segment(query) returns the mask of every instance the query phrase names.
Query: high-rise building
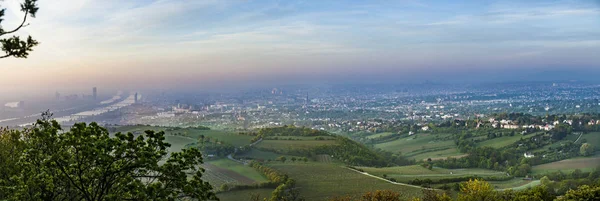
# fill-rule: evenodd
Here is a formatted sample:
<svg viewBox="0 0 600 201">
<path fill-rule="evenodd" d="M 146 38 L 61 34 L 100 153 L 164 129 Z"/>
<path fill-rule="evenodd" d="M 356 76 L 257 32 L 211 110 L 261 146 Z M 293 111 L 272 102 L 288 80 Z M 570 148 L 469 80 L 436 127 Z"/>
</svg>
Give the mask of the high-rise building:
<svg viewBox="0 0 600 201">
<path fill-rule="evenodd" d="M 93 87 L 93 99 L 96 100 L 97 98 L 97 88 L 95 87 Z"/>
<path fill-rule="evenodd" d="M 134 96 L 134 103 L 137 103 L 138 101 L 138 93 L 136 92 Z"/>
</svg>

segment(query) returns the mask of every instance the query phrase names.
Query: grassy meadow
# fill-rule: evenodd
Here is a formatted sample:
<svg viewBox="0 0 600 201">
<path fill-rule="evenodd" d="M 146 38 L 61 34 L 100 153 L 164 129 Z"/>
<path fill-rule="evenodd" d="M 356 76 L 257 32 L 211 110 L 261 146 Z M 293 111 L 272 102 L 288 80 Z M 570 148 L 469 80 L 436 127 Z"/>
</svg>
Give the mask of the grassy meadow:
<svg viewBox="0 0 600 201">
<path fill-rule="evenodd" d="M 268 165 L 287 174 L 297 181 L 298 188 L 302 196 L 311 201 L 327 200 L 330 198 L 338 196 L 359 196 L 369 191 L 382 190 L 392 190 L 401 192 L 403 198 L 409 198 L 421 195 L 421 189 L 402 185 L 397 185 L 371 177 L 367 176 L 346 168 L 342 164 L 328 163 L 297 163 L 273 163 Z"/>
</svg>

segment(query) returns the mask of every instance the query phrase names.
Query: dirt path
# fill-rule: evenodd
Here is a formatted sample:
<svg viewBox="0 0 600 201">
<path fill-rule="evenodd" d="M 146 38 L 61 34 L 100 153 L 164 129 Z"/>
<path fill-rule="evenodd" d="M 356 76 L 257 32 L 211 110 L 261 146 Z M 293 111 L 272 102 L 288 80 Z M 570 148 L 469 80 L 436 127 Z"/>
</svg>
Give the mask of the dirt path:
<svg viewBox="0 0 600 201">
<path fill-rule="evenodd" d="M 577 143 L 581 137 L 582 137 L 583 133 L 581 133 L 578 138 L 573 142 L 576 143 Z"/>
<path fill-rule="evenodd" d="M 418 188 L 428 190 L 438 190 L 436 189 L 423 187 L 421 186 L 412 185 L 403 183 L 395 182 L 389 180 L 373 175 L 370 174 L 365 172 L 361 172 L 357 170 L 351 168 L 345 167 L 345 168 L 353 171 L 364 175 L 367 176 L 391 183 L 391 184 L 404 186 Z"/>
</svg>

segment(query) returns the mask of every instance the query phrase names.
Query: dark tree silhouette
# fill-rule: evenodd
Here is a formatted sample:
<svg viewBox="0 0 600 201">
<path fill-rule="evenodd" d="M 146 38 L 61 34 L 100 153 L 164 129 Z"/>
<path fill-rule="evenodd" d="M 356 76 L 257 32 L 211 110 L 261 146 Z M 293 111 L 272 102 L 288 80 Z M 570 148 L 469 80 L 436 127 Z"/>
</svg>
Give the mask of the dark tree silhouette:
<svg viewBox="0 0 600 201">
<path fill-rule="evenodd" d="M 18 36 L 12 35 L 16 32 L 25 27 L 29 25 L 27 22 L 29 16 L 35 18 L 36 14 L 39 8 L 36 6 L 37 0 L 24 0 L 21 4 L 21 10 L 24 14 L 22 22 L 17 27 L 10 29 L 5 29 L 2 25 L 3 18 L 6 10 L 0 6 L 0 46 L 4 54 L 0 54 L 0 59 L 5 58 L 11 57 L 20 58 L 27 58 L 33 47 L 39 44 L 39 42 L 35 40 L 30 36 L 23 40 Z"/>
</svg>

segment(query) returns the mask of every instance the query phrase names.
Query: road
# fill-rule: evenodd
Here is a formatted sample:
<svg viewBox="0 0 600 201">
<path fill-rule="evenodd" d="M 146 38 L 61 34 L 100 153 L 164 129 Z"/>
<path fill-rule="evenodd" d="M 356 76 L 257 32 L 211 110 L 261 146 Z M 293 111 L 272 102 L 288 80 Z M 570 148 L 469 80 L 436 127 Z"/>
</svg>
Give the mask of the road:
<svg viewBox="0 0 600 201">
<path fill-rule="evenodd" d="M 345 168 L 361 174 L 378 179 L 384 181 L 385 181 L 392 184 L 397 185 L 412 187 L 417 188 L 428 190 L 436 190 L 438 189 L 428 188 L 420 186 L 413 185 L 402 183 L 390 181 L 390 180 L 373 175 L 372 175 L 368 173 L 359 171 L 351 168 L 345 167 Z"/>
<path fill-rule="evenodd" d="M 227 155 L 227 158 L 235 162 L 241 163 L 242 164 L 247 165 L 247 163 L 243 161 L 235 159 L 236 158 L 233 158 L 232 154 L 228 154 L 230 155 Z M 254 142 L 249 145 L 251 147 L 257 144 L 258 143 L 259 143 L 263 140 L 261 137 L 260 139 Z"/>
</svg>

